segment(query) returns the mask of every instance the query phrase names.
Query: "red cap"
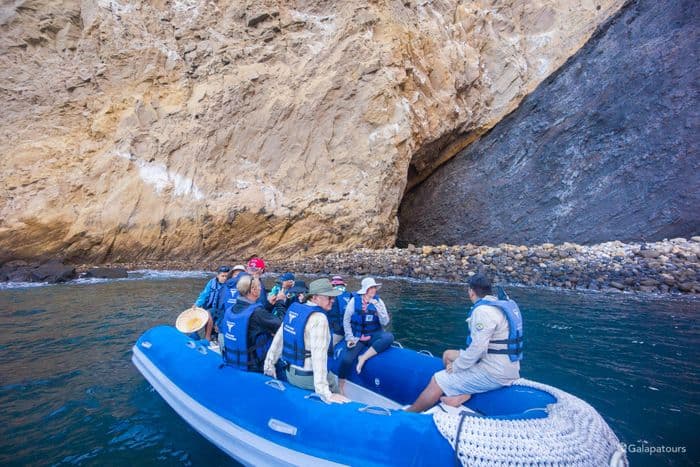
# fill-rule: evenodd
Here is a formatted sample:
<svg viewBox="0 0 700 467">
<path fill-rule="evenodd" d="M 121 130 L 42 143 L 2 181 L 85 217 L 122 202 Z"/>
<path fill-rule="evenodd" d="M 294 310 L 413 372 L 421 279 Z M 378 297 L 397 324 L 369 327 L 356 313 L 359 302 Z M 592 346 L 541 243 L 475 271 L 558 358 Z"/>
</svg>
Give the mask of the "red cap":
<svg viewBox="0 0 700 467">
<path fill-rule="evenodd" d="M 255 268 L 263 270 L 265 269 L 265 263 L 262 258 L 253 257 L 255 258 L 251 258 L 246 265 L 250 268 Z"/>
</svg>

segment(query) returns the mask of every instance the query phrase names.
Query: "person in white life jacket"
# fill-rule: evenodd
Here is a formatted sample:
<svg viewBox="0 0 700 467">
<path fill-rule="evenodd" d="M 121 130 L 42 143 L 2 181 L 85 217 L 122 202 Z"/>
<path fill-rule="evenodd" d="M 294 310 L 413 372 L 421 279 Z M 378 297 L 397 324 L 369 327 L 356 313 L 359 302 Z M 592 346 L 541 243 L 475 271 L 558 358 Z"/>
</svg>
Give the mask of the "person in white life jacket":
<svg viewBox="0 0 700 467">
<path fill-rule="evenodd" d="M 443 355 L 444 370 L 437 372 L 415 402 L 405 410 L 412 412 L 422 412 L 431 407 L 439 400 L 448 405 L 458 407 L 468 400 L 474 394 L 494 390 L 511 384 L 519 378 L 520 362 L 522 358 L 523 332 L 521 313 L 516 303 L 506 297 L 499 299 L 492 295 L 491 281 L 484 274 L 479 273 L 470 278 L 468 291 L 470 299 L 474 304 L 468 315 L 469 333 L 466 350 L 446 350 Z"/>
<path fill-rule="evenodd" d="M 328 356 L 331 351 L 331 334 L 326 314 L 331 308 L 334 298 L 341 293 L 332 287 L 328 279 L 319 279 L 310 283 L 307 302 L 303 304 L 297 302 L 290 306 L 280 328 L 275 335 L 264 363 L 264 374 L 277 378 L 275 366 L 281 355 L 287 364 L 286 375 L 289 383 L 301 388 L 314 391 L 326 402 L 344 403 L 350 400 L 339 394 L 330 391 L 335 379 L 327 369 Z"/>
</svg>

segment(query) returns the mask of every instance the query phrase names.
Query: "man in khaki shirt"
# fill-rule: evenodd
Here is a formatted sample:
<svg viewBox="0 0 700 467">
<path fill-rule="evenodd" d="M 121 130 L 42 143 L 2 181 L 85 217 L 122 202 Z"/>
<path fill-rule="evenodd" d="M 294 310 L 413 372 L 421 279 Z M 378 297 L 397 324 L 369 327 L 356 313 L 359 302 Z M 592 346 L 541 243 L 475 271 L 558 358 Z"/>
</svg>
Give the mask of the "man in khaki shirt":
<svg viewBox="0 0 700 467">
<path fill-rule="evenodd" d="M 312 282 L 309 287 L 308 299 L 305 304 L 295 303 L 290 307 L 281 326 L 275 335 L 265 360 L 264 373 L 269 376 L 276 378 L 275 366 L 285 348 L 293 347 L 291 340 L 300 326 L 299 320 L 307 319 L 303 329 L 303 349 L 297 359 L 288 358 L 292 361 L 286 371 L 287 378 L 290 383 L 304 389 L 314 390 L 326 402 L 334 402 L 339 403 L 350 402 L 344 396 L 331 392 L 329 382 L 333 377 L 328 373 L 327 368 L 328 351 L 331 340 L 330 330 L 326 313 L 331 309 L 334 297 L 341 293 L 333 287 L 328 279 L 319 279 Z M 302 360 L 304 365 L 291 363 L 295 361 L 299 364 Z"/>
<path fill-rule="evenodd" d="M 492 294 L 491 282 L 482 274 L 477 274 L 469 280 L 469 299 L 476 304 L 468 321 L 471 339 L 466 350 L 446 350 L 442 356 L 445 369 L 434 374 L 430 382 L 415 402 L 405 410 L 413 412 L 421 412 L 431 407 L 439 400 L 451 406 L 458 407 L 469 399 L 472 394 L 485 392 L 509 385 L 519 377 L 520 362 L 511 360 L 505 351 L 507 346 L 501 343 L 509 338 L 509 322 L 499 308 L 486 304 L 479 304 L 481 299 L 491 303 L 497 300 Z"/>
</svg>

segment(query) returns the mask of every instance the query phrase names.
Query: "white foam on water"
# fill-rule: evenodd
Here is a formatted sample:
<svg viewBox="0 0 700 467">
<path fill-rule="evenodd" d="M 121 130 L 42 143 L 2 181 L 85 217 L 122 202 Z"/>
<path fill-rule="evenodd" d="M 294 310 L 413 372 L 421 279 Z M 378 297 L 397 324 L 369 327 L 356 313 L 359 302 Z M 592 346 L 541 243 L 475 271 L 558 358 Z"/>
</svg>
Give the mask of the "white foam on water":
<svg viewBox="0 0 700 467">
<path fill-rule="evenodd" d="M 29 288 L 43 287 L 45 286 L 56 285 L 45 282 L 0 282 L 0 290 L 8 289 Z"/>
</svg>

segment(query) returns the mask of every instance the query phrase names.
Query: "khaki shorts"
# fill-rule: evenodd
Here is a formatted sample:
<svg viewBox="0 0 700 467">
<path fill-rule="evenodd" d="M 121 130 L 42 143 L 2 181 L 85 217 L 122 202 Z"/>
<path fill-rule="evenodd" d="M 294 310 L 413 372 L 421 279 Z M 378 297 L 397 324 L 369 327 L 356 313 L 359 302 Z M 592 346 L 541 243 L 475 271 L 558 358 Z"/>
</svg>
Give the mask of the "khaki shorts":
<svg viewBox="0 0 700 467">
<path fill-rule="evenodd" d="M 438 371 L 434 376 L 437 383 L 445 395 L 450 396 L 454 396 L 464 394 L 475 394 L 485 392 L 505 386 L 486 372 L 475 367 L 472 367 L 467 370 L 448 374 L 446 370 Z"/>
</svg>

